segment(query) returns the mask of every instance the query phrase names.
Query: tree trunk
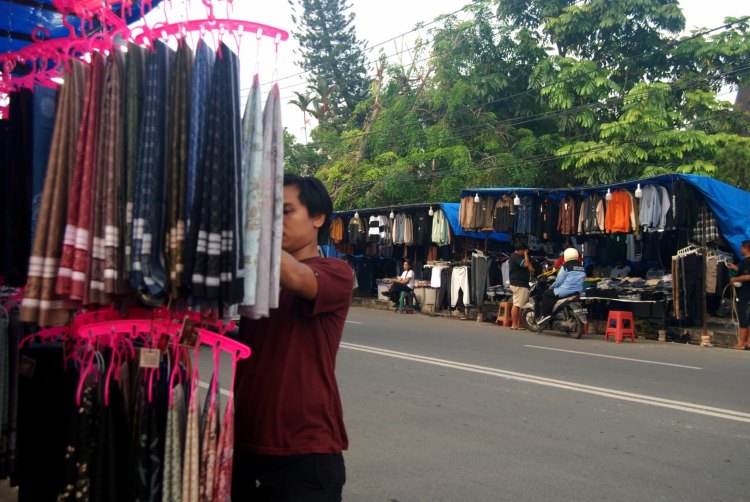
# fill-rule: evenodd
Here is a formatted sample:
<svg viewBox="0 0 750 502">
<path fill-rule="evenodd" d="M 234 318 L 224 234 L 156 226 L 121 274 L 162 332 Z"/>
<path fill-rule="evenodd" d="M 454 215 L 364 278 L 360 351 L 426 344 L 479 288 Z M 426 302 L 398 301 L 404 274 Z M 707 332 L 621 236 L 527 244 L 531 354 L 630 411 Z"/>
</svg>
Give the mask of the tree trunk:
<svg viewBox="0 0 750 502">
<path fill-rule="evenodd" d="M 361 162 L 364 158 L 368 143 L 368 139 L 372 128 L 382 107 L 379 100 L 380 91 L 382 86 L 384 65 L 380 64 L 377 64 L 377 79 L 375 85 L 375 99 L 371 110 L 365 120 L 363 127 L 362 138 L 356 158 L 357 163 Z"/>
</svg>

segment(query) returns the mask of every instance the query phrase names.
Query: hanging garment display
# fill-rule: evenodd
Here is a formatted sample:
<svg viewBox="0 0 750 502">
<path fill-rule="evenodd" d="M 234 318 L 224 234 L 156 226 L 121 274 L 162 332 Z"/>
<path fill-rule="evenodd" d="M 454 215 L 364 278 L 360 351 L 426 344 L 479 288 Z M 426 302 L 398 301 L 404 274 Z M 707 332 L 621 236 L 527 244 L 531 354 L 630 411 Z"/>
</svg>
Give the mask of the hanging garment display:
<svg viewBox="0 0 750 502">
<path fill-rule="evenodd" d="M 476 204 L 473 196 L 466 196 L 461 199 L 459 210 L 459 223 L 463 229 L 473 229 L 475 220 Z"/>
<path fill-rule="evenodd" d="M 123 108 L 123 92 L 125 85 L 125 62 L 121 53 L 113 53 L 108 61 L 108 65 L 105 74 L 105 98 L 103 112 L 104 116 L 102 131 L 102 149 L 100 169 L 103 174 L 103 204 L 104 208 L 103 228 L 96 228 L 100 240 L 99 246 L 95 246 L 98 261 L 103 247 L 103 284 L 95 284 L 92 279 L 91 290 L 97 290 L 103 285 L 103 293 L 98 302 L 102 304 L 110 302 L 113 296 L 123 293 L 123 274 L 124 257 L 122 236 L 124 235 L 123 215 L 124 189 L 122 175 L 125 148 L 123 131 L 125 123 L 121 112 Z"/>
<path fill-rule="evenodd" d="M 445 246 L 451 244 L 450 235 L 449 224 L 446 216 L 442 209 L 438 209 L 434 213 L 432 220 L 432 242 L 439 246 Z"/>
<path fill-rule="evenodd" d="M 557 227 L 558 232 L 563 236 L 567 236 L 575 234 L 577 221 L 576 217 L 577 211 L 577 201 L 572 197 L 568 196 L 560 202 L 559 209 Z"/>
<path fill-rule="evenodd" d="M 515 230 L 515 234 L 534 234 L 535 212 L 535 202 L 533 197 L 527 196 L 521 197 L 521 204 L 516 207 Z"/>
<path fill-rule="evenodd" d="M 82 99 L 88 68 L 81 62 L 71 61 L 66 71 L 64 83 L 61 88 L 44 188 L 37 226 L 29 264 L 29 275 L 22 304 L 21 319 L 27 322 L 34 322 L 40 325 L 49 325 L 65 323 L 70 313 L 64 309 L 63 302 L 55 293 L 55 285 L 65 228 L 68 202 L 69 188 L 76 162 L 76 146 L 83 105 Z"/>
<path fill-rule="evenodd" d="M 121 239 L 124 244 L 124 256 L 123 279 L 129 282 L 132 265 L 133 208 L 135 197 L 135 179 L 138 162 L 138 148 L 139 130 L 141 122 L 141 109 L 146 68 L 147 54 L 145 49 L 130 42 L 126 58 L 126 93 L 124 111 L 124 162 L 122 180 L 125 192 L 124 234 Z"/>
<path fill-rule="evenodd" d="M 269 309 L 277 307 L 280 284 L 280 264 L 283 210 L 283 143 L 278 84 L 274 84 L 267 100 L 263 114 L 263 141 L 262 164 L 259 184 L 261 205 L 260 216 L 259 248 L 268 251 L 259 253 L 257 257 L 257 269 L 256 300 L 253 306 L 240 306 L 241 315 L 255 319 L 268 316 Z"/>
<path fill-rule="evenodd" d="M 45 176 L 48 163 L 55 118 L 55 104 L 57 96 L 57 89 L 38 85 L 34 87 L 33 104 L 33 138 L 31 204 L 31 243 L 32 245 L 41 202 Z"/>
<path fill-rule="evenodd" d="M 168 99 L 168 68 L 173 55 L 163 42 L 155 42 L 154 52 L 149 58 L 144 88 L 144 100 L 139 131 L 137 163 L 134 186 L 135 192 L 133 210 L 132 262 L 131 285 L 139 294 L 143 300 L 149 303 L 162 301 L 168 290 L 168 279 L 165 264 L 162 221 L 164 202 L 164 173 L 166 153 L 165 142 Z"/>
<path fill-rule="evenodd" d="M 605 230 L 610 233 L 617 232 L 630 233 L 637 225 L 637 220 L 632 201 L 632 197 L 626 190 L 617 190 L 611 193 L 612 199 L 607 203 L 605 221 Z"/>
<path fill-rule="evenodd" d="M 254 305 L 256 300 L 256 290 L 258 283 L 258 253 L 260 242 L 261 223 L 259 219 L 262 211 L 261 175 L 263 152 L 262 148 L 263 132 L 261 94 L 259 77 L 256 73 L 247 101 L 243 118 L 243 153 L 242 164 L 243 200 L 245 205 L 243 213 L 243 226 L 244 293 L 243 304 Z"/>
<path fill-rule="evenodd" d="M 91 252 L 92 242 L 90 238 L 92 218 L 92 206 L 98 136 L 98 123 L 101 111 L 101 89 L 106 59 L 100 54 L 95 54 L 89 71 L 84 98 L 83 115 L 76 148 L 76 162 L 70 186 L 70 193 L 68 201 L 67 216 L 62 253 L 57 273 L 55 292 L 61 297 L 79 304 L 88 300 L 88 285 L 86 280 Z"/>
<path fill-rule="evenodd" d="M 166 181 L 167 185 L 166 214 L 167 232 L 166 236 L 167 244 L 166 256 L 172 297 L 180 297 L 184 268 L 183 260 L 186 225 L 185 218 L 186 184 L 188 153 L 188 138 L 190 119 L 190 84 L 192 79 L 193 53 L 187 44 L 182 44 L 176 53 L 174 68 L 170 75 L 169 107 L 170 111 L 168 139 Z"/>
<path fill-rule="evenodd" d="M 212 383 L 207 406 L 215 409 L 206 415 L 202 464 L 199 458 L 200 428 L 198 410 L 200 349 L 189 351 L 183 347 L 182 324 L 171 318 L 163 320 L 113 320 L 102 322 L 94 311 L 83 315 L 65 333 L 57 328 L 41 331 L 22 340 L 23 353 L 21 417 L 24 421 L 20 430 L 18 485 L 20 500 L 84 499 L 94 501 L 159 500 L 207 500 L 228 501 L 231 482 L 231 457 L 234 428 L 234 404 L 230 395 L 223 420 L 219 419 L 219 386 Z M 220 373 L 219 362 L 222 352 L 227 352 L 236 368 L 237 361 L 250 355 L 249 348 L 220 334 L 234 328 L 234 323 L 218 323 L 193 329 L 194 342 L 211 348 L 216 376 Z M 33 431 L 54 413 L 67 418 Z M 140 359 L 132 345 L 135 340 L 145 344 Z M 76 342 L 63 350 L 59 335 Z M 145 363 L 144 351 L 155 352 L 156 359 Z M 191 384 L 185 388 L 188 367 L 192 368 Z M 77 364 L 63 364 L 63 355 Z"/>
<path fill-rule="evenodd" d="M 493 227 L 496 232 L 504 232 L 512 234 L 515 227 L 515 215 L 513 201 L 512 197 L 504 196 L 496 201 Z"/>
<path fill-rule="evenodd" d="M 581 202 L 579 218 L 578 219 L 578 234 L 583 235 L 594 235 L 603 233 L 605 228 L 605 206 L 603 198 L 597 194 L 591 194 Z"/>
</svg>

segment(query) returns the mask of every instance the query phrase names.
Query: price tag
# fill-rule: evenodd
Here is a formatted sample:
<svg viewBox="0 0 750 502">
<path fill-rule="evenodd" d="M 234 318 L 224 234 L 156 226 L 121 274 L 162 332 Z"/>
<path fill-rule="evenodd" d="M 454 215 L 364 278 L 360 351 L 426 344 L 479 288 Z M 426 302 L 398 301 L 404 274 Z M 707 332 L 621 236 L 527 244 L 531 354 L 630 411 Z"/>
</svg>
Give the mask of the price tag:
<svg viewBox="0 0 750 502">
<path fill-rule="evenodd" d="M 139 363 L 139 367 L 144 368 L 158 368 L 160 363 L 161 356 L 161 352 L 159 349 L 155 349 L 141 348 L 140 351 Z"/>
</svg>

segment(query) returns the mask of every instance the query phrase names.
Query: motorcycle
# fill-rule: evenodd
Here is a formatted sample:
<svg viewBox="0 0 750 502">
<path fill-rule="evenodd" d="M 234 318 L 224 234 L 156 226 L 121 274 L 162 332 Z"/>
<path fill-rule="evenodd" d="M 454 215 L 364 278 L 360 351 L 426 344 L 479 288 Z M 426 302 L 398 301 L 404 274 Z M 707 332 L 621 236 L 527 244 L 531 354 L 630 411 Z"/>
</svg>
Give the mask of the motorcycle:
<svg viewBox="0 0 750 502">
<path fill-rule="evenodd" d="M 528 303 L 522 308 L 521 319 L 526 329 L 535 333 L 540 333 L 546 329 L 561 331 L 576 339 L 580 338 L 584 333 L 587 322 L 587 310 L 580 302 L 580 295 L 575 295 L 559 299 L 553 307 L 551 316 L 542 322 L 538 322 L 541 316 L 542 295 L 549 286 L 546 275 L 539 279 L 531 286 Z"/>
</svg>

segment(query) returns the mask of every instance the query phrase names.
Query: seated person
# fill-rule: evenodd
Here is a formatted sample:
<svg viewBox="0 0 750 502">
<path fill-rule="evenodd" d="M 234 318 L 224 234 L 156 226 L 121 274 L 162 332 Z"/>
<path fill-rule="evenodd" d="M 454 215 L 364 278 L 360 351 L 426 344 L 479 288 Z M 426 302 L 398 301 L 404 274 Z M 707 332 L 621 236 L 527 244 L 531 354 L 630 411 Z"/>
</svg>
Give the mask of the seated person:
<svg viewBox="0 0 750 502">
<path fill-rule="evenodd" d="M 413 291 L 415 280 L 415 276 L 414 272 L 411 268 L 409 260 L 404 260 L 403 265 L 403 271 L 399 277 L 394 279 L 393 283 L 387 292 L 383 293 L 394 303 L 394 306 L 398 306 L 401 292 L 406 292 L 409 294 Z"/>
<path fill-rule="evenodd" d="M 564 261 L 553 284 L 544 294 L 542 301 L 542 317 L 539 322 L 547 320 L 551 314 L 555 303 L 560 299 L 576 294 L 581 294 L 584 290 L 584 283 L 586 275 L 585 269 L 579 261 L 579 252 L 574 248 L 569 248 L 564 251 Z"/>
</svg>

